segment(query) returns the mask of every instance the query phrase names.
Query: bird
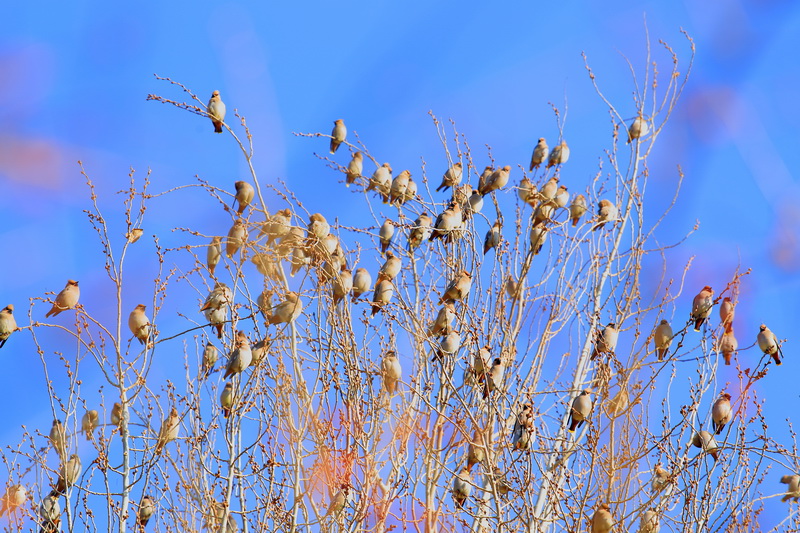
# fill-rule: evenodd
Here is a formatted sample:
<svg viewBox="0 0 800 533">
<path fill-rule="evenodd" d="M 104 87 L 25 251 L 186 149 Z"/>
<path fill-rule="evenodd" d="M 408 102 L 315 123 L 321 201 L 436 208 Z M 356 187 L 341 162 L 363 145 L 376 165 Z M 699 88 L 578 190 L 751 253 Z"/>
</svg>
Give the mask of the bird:
<svg viewBox="0 0 800 533">
<path fill-rule="evenodd" d="M 533 407 L 529 404 L 525 404 L 520 412 L 516 416 L 511 436 L 512 442 L 512 448 L 516 450 L 526 450 L 530 448 L 532 438 L 533 424 Z"/>
<path fill-rule="evenodd" d="M 207 106 L 207 113 L 210 118 L 215 129 L 215 133 L 222 133 L 224 120 L 226 113 L 226 107 L 220 96 L 220 92 L 218 90 L 214 90 Z"/>
<path fill-rule="evenodd" d="M 259 273 L 268 278 L 276 281 L 280 281 L 280 273 L 278 259 L 276 255 L 265 253 L 255 253 L 250 260 L 256 267 Z"/>
<path fill-rule="evenodd" d="M 569 200 L 570 195 L 568 189 L 565 185 L 560 185 L 557 190 L 552 202 L 557 208 L 565 208 Z"/>
<path fill-rule="evenodd" d="M 212 291 L 208 295 L 200 309 L 201 312 L 211 309 L 218 309 L 229 306 L 233 300 L 233 293 L 229 287 L 223 282 L 216 282 Z"/>
<path fill-rule="evenodd" d="M 448 188 L 457 186 L 461 183 L 463 174 L 461 162 L 457 162 L 450 167 L 449 167 L 443 176 L 441 183 L 436 190 L 437 192 L 448 189 Z"/>
<path fill-rule="evenodd" d="M 338 118 L 334 123 L 334 127 L 331 134 L 330 149 L 330 154 L 334 154 L 338 149 L 341 143 L 345 141 L 347 130 L 343 120 Z"/>
<path fill-rule="evenodd" d="M 535 185 L 526 177 L 523 177 L 518 187 L 518 195 L 521 201 L 524 203 L 535 207 L 538 202 L 538 192 Z"/>
<path fill-rule="evenodd" d="M 148 495 L 144 495 L 139 503 L 137 514 L 137 524 L 143 528 L 145 528 L 155 511 L 155 505 L 153 500 Z"/>
<path fill-rule="evenodd" d="M 282 209 L 270 216 L 262 225 L 259 233 L 259 237 L 266 235 L 268 238 L 266 244 L 269 248 L 276 240 L 281 240 L 289 234 L 291 230 L 291 209 Z"/>
<path fill-rule="evenodd" d="M 531 218 L 533 226 L 543 225 L 546 223 L 551 222 L 554 214 L 555 209 L 553 204 L 549 202 L 543 202 L 538 205 L 535 209 Z"/>
<path fill-rule="evenodd" d="M 593 407 L 593 403 L 589 395 L 591 390 L 585 389 L 577 396 L 574 399 L 570 410 L 569 431 L 573 432 L 582 425 L 591 413 Z"/>
<path fill-rule="evenodd" d="M 118 402 L 115 402 L 112 407 L 110 416 L 110 420 L 111 424 L 119 429 L 120 436 L 123 431 L 122 425 L 124 413 L 123 412 L 122 404 Z"/>
<path fill-rule="evenodd" d="M 221 408 L 224 418 L 229 418 L 235 402 L 233 383 L 229 380 L 225 385 L 222 392 L 220 396 L 220 402 Z"/>
<path fill-rule="evenodd" d="M 654 341 L 658 360 L 660 361 L 664 359 L 668 353 L 672 341 L 673 331 L 669 323 L 666 319 L 662 319 L 660 323 L 656 328 L 654 334 Z"/>
<path fill-rule="evenodd" d="M 266 338 L 257 342 L 251 346 L 251 361 L 250 366 L 255 366 L 259 364 L 266 356 L 272 343 Z"/>
<path fill-rule="evenodd" d="M 583 194 L 579 194 L 574 197 L 572 202 L 569 207 L 570 217 L 572 222 L 572 226 L 575 227 L 583 216 L 588 210 L 585 196 Z"/>
<path fill-rule="evenodd" d="M 199 379 L 206 379 L 212 371 L 218 359 L 218 349 L 210 342 L 208 342 L 203 351 L 201 366 L 199 375 Z"/>
<path fill-rule="evenodd" d="M 59 496 L 51 494 L 44 497 L 41 502 L 38 511 L 41 520 L 39 533 L 57 533 L 60 531 L 61 509 Z"/>
<path fill-rule="evenodd" d="M 61 420 L 55 419 L 52 424 L 48 437 L 50 441 L 60 458 L 65 457 L 68 444 L 65 427 Z"/>
<path fill-rule="evenodd" d="M 509 298 L 515 298 L 520 287 L 520 282 L 515 279 L 512 275 L 509 275 L 505 282 L 505 289 L 506 293 Z"/>
<path fill-rule="evenodd" d="M 214 276 L 214 271 L 220 260 L 222 252 L 221 246 L 222 236 L 214 236 L 207 249 L 207 267 L 211 276 Z"/>
<path fill-rule="evenodd" d="M 366 191 L 367 192 L 374 190 L 381 196 L 384 203 L 388 202 L 391 187 L 392 179 L 391 175 L 392 169 L 389 163 L 383 163 L 373 174 L 370 179 Z"/>
<path fill-rule="evenodd" d="M 613 223 L 617 221 L 619 215 L 617 206 L 613 204 L 610 200 L 604 199 L 599 202 L 597 219 L 592 231 L 596 231 L 603 227 L 607 223 Z"/>
<path fill-rule="evenodd" d="M 542 186 L 539 192 L 539 199 L 544 203 L 549 203 L 554 200 L 559 188 L 559 179 L 557 176 L 553 176 Z"/>
<path fill-rule="evenodd" d="M 217 336 L 220 340 L 223 335 L 223 331 L 224 323 L 227 321 L 228 317 L 229 306 L 222 306 L 218 308 L 210 307 L 204 311 L 204 316 L 209 323 L 216 331 Z"/>
<path fill-rule="evenodd" d="M 797 502 L 800 498 L 800 475 L 795 474 L 791 475 L 786 475 L 782 476 L 780 482 L 788 485 L 786 493 L 781 501 L 786 502 L 793 498 Z"/>
<path fill-rule="evenodd" d="M 452 329 L 452 323 L 456 316 L 454 304 L 453 302 L 446 302 L 442 308 L 439 311 L 433 323 L 428 330 L 428 335 L 432 337 L 442 335 L 446 335 L 450 333 Z"/>
<path fill-rule="evenodd" d="M 340 490 L 333 496 L 326 512 L 324 516 L 326 517 L 331 515 L 336 516 L 343 511 L 346 506 L 349 493 L 349 485 L 345 483 L 340 484 Z"/>
<path fill-rule="evenodd" d="M 486 180 L 484 187 L 478 189 L 479 193 L 484 196 L 494 191 L 499 190 L 506 186 L 508 184 L 510 177 L 510 173 L 511 167 L 507 165 L 494 171 Z"/>
<path fill-rule="evenodd" d="M 362 176 L 363 170 L 363 153 L 357 150 L 353 155 L 351 160 L 348 165 L 346 172 L 346 186 L 348 187 L 360 177 Z"/>
<path fill-rule="evenodd" d="M 401 199 L 400 204 L 404 204 L 418 198 L 417 197 L 418 187 L 417 183 L 413 179 L 413 177 L 409 177 L 409 181 L 404 194 L 403 194 Z"/>
<path fill-rule="evenodd" d="M 342 268 L 332 284 L 332 295 L 335 306 L 341 301 L 349 294 L 350 294 L 353 288 L 353 277 L 351 271 L 346 268 Z"/>
<path fill-rule="evenodd" d="M 547 227 L 543 224 L 537 224 L 532 226 L 529 235 L 531 250 L 534 256 L 540 253 L 547 239 Z"/>
<path fill-rule="evenodd" d="M 601 355 L 606 354 L 611 358 L 616 358 L 615 351 L 618 338 L 618 331 L 615 323 L 610 322 L 601 330 L 596 330 L 595 335 L 593 352 L 590 359 L 594 360 Z"/>
<path fill-rule="evenodd" d="M 653 477 L 651 481 L 651 490 L 655 493 L 659 492 L 668 486 L 669 474 L 660 464 L 656 464 L 654 468 Z"/>
<path fill-rule="evenodd" d="M 128 324 L 131 331 L 135 338 L 138 339 L 141 344 L 146 345 L 150 340 L 150 336 L 152 328 L 149 319 L 145 313 L 146 306 L 144 304 L 140 304 L 129 314 Z"/>
<path fill-rule="evenodd" d="M 511 491 L 512 488 L 501 469 L 495 466 L 490 473 L 487 473 L 487 481 L 489 481 L 489 489 L 493 486 L 499 495 L 504 495 Z"/>
<path fill-rule="evenodd" d="M 465 466 L 453 480 L 452 493 L 453 499 L 456 505 L 459 509 L 463 507 L 464 504 L 469 497 L 472 489 L 472 479 L 469 471 Z"/>
<path fill-rule="evenodd" d="M 416 248 L 425 240 L 429 239 L 432 232 L 432 219 L 426 212 L 422 212 L 414 222 L 408 237 L 408 249 L 411 253 Z"/>
<path fill-rule="evenodd" d="M 361 267 L 356 270 L 353 278 L 352 301 L 356 302 L 358 298 L 369 290 L 372 285 L 372 279 L 367 269 Z"/>
<path fill-rule="evenodd" d="M 438 359 L 443 360 L 445 356 L 452 356 L 457 352 L 461 345 L 462 339 L 460 333 L 456 330 L 452 330 L 440 343 L 439 348 L 431 359 L 431 361 Z"/>
<path fill-rule="evenodd" d="M 501 358 L 498 357 L 493 360 L 484 381 L 484 387 L 483 396 L 485 400 L 489 395 L 493 391 L 501 389 L 504 373 L 504 365 Z"/>
<path fill-rule="evenodd" d="M 730 365 L 732 354 L 738 350 L 738 341 L 735 336 L 733 327 L 729 326 L 725 331 L 720 339 L 718 349 L 722 353 L 725 365 Z"/>
<path fill-rule="evenodd" d="M 730 393 L 722 392 L 719 397 L 712 406 L 712 424 L 716 435 L 720 434 L 724 428 L 732 419 L 732 411 L 730 401 L 731 397 Z"/>
<path fill-rule="evenodd" d="M 2 503 L 0 505 L 0 517 L 4 516 L 7 512 L 10 514 L 14 512 L 17 508 L 25 504 L 27 500 L 27 490 L 22 484 L 16 484 L 8 487 L 2 499 Z"/>
<path fill-rule="evenodd" d="M 230 229 L 227 235 L 225 251 L 228 258 L 232 258 L 243 245 L 247 236 L 247 231 L 242 221 L 236 220 Z"/>
<path fill-rule="evenodd" d="M 77 281 L 69 279 L 64 289 L 57 295 L 52 307 L 44 317 L 56 316 L 66 310 L 75 308 L 78 302 L 80 292 Z"/>
<path fill-rule="evenodd" d="M 474 431 L 472 439 L 468 444 L 467 459 L 467 470 L 471 471 L 472 467 L 476 464 L 483 464 L 486 459 L 486 449 L 484 443 L 484 433 L 481 429 L 477 428 Z"/>
<path fill-rule="evenodd" d="M 79 478 L 82 471 L 82 467 L 80 458 L 77 454 L 73 453 L 67 461 L 62 461 L 59 471 L 59 475 L 55 487 L 50 494 L 52 496 L 58 496 L 64 494 L 68 488 L 73 486 Z"/>
<path fill-rule="evenodd" d="M 713 305 L 713 289 L 709 286 L 704 286 L 702 290 L 694 297 L 692 306 L 691 317 L 694 322 L 694 331 L 699 332 L 702 325 L 710 316 Z"/>
<path fill-rule="evenodd" d="M 125 235 L 127 243 L 132 244 L 138 241 L 142 236 L 145 231 L 141 228 L 133 228 Z"/>
<path fill-rule="evenodd" d="M 173 405 L 167 417 L 163 421 L 158 436 L 155 450 L 155 454 L 159 455 L 166 444 L 176 439 L 178 435 L 180 427 L 180 418 L 177 409 Z"/>
<path fill-rule="evenodd" d="M 269 325 L 284 323 L 290 323 L 297 319 L 301 314 L 303 309 L 303 303 L 297 292 L 289 291 L 282 302 L 278 304 L 268 316 L 267 321 Z"/>
<path fill-rule="evenodd" d="M 448 285 L 444 293 L 439 299 L 439 303 L 461 301 L 466 299 L 470 291 L 472 282 L 472 275 L 466 270 L 461 270 L 456 276 Z"/>
<path fill-rule="evenodd" d="M 733 319 L 735 314 L 735 307 L 730 297 L 725 297 L 720 305 L 719 311 L 720 317 L 721 322 L 725 330 L 732 326 Z"/>
<path fill-rule="evenodd" d="M 232 376 L 242 372 L 252 364 L 252 350 L 248 339 L 243 331 L 238 331 L 236 339 L 236 347 L 231 354 L 224 376 L 226 380 Z"/>
<path fill-rule="evenodd" d="M 391 243 L 391 240 L 394 234 L 395 230 L 394 222 L 387 218 L 384 222 L 380 228 L 379 233 L 379 238 L 381 253 L 386 253 Z"/>
<path fill-rule="evenodd" d="M 533 151 L 529 168 L 529 171 L 533 171 L 534 169 L 539 167 L 548 157 L 549 153 L 549 148 L 545 138 L 539 138 L 536 146 L 535 146 Z"/>
<path fill-rule="evenodd" d="M 489 344 L 473 352 L 472 363 L 465 369 L 465 383 L 472 385 L 476 385 L 481 384 L 483 388 L 486 388 L 485 382 L 488 374 L 491 368 L 492 357 Z"/>
<path fill-rule="evenodd" d="M 390 350 L 385 353 L 381 366 L 383 386 L 390 396 L 392 395 L 397 391 L 398 385 L 402 375 L 402 369 L 398 358 L 395 352 Z"/>
<path fill-rule="evenodd" d="M 649 509 L 642 514 L 639 525 L 638 533 L 659 533 L 660 527 L 658 515 L 656 511 L 652 509 Z"/>
<path fill-rule="evenodd" d="M 438 238 L 443 238 L 447 244 L 453 241 L 453 233 L 461 226 L 463 221 L 461 208 L 459 204 L 451 202 L 450 206 L 437 217 L 433 230 L 428 239 L 432 241 Z"/>
<path fill-rule="evenodd" d="M 487 232 L 484 241 L 484 246 L 483 251 L 484 257 L 488 251 L 499 246 L 502 239 L 501 230 L 502 226 L 500 221 L 496 220 L 492 226 Z"/>
<path fill-rule="evenodd" d="M 99 421 L 99 414 L 97 410 L 87 410 L 82 418 L 81 426 L 84 433 L 87 441 L 91 441 L 93 438 L 93 434 L 94 430 L 98 427 Z"/>
<path fill-rule="evenodd" d="M 406 190 L 409 184 L 411 178 L 411 174 L 408 170 L 404 170 L 392 180 L 389 193 L 389 203 L 395 205 L 403 205 L 405 198 Z"/>
<path fill-rule="evenodd" d="M 318 240 L 322 240 L 326 238 L 330 232 L 330 225 L 321 213 L 315 213 L 310 215 L 309 219 L 308 230 L 309 238 L 314 237 Z"/>
<path fill-rule="evenodd" d="M 546 168 L 549 168 L 556 165 L 560 165 L 565 163 L 569 160 L 570 152 L 569 148 L 566 142 L 562 140 L 560 144 L 554 147 L 552 151 L 550 152 Z"/>
<path fill-rule="evenodd" d="M 609 533 L 614 525 L 613 517 L 610 511 L 610 508 L 608 504 L 600 504 L 592 516 L 590 533 Z"/>
<path fill-rule="evenodd" d="M 715 462 L 718 460 L 718 445 L 712 434 L 704 430 L 700 431 L 693 435 L 692 443 L 695 447 L 700 448 L 711 455 Z"/>
<path fill-rule="evenodd" d="M 761 324 L 759 333 L 757 337 L 757 344 L 764 354 L 770 355 L 779 367 L 782 363 L 783 355 L 781 347 L 776 336 L 765 324 Z"/>
<path fill-rule="evenodd" d="M 371 310 L 372 310 L 371 316 L 373 317 L 387 305 L 393 296 L 394 292 L 394 286 L 391 280 L 385 278 L 379 274 L 374 290 Z"/>
<path fill-rule="evenodd" d="M 386 260 L 379 270 L 378 277 L 382 277 L 390 281 L 394 280 L 400 272 L 402 267 L 402 259 L 389 250 L 386 250 Z"/>
<path fill-rule="evenodd" d="M 9 304 L 0 311 L 0 349 L 4 346 L 10 335 L 18 329 L 15 318 L 13 314 L 14 308 L 13 304 Z"/>
<path fill-rule="evenodd" d="M 627 143 L 630 144 L 633 140 L 641 138 L 649 133 L 649 127 L 647 122 L 640 113 L 633 121 L 628 129 L 628 136 Z"/>
<path fill-rule="evenodd" d="M 239 180 L 234 183 L 236 192 L 235 198 L 238 203 L 237 215 L 241 215 L 243 212 L 250 204 L 253 200 L 255 195 L 255 189 L 248 182 Z"/>
<path fill-rule="evenodd" d="M 494 170 L 494 166 L 488 165 L 479 177 L 478 184 L 477 188 L 479 192 L 484 190 L 488 181 L 489 177 L 493 174 Z"/>
</svg>

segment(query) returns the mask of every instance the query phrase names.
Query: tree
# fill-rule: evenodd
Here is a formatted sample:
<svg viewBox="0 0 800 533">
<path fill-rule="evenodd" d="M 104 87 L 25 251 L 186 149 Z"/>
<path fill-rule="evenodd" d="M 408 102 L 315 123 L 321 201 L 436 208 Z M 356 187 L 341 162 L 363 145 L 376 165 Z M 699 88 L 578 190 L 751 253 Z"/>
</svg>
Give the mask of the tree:
<svg viewBox="0 0 800 533">
<path fill-rule="evenodd" d="M 735 307 L 741 272 L 692 310 L 694 291 L 680 280 L 662 279 L 655 291 L 644 291 L 643 276 L 663 271 L 673 244 L 659 244 L 654 235 L 670 210 L 653 219 L 647 212 L 648 158 L 676 106 L 691 69 L 694 47 L 687 35 L 687 62 L 667 44 L 649 56 L 645 73 L 632 68 L 633 101 L 610 102 L 587 63 L 590 78 L 609 113 L 610 140 L 592 180 L 570 177 L 564 109 L 552 107 L 559 134 L 543 157 L 513 165 L 472 147 L 455 125 L 430 114 L 448 164 L 446 168 L 392 169 L 352 132 L 343 136 L 339 120 L 331 134 L 301 134 L 332 153 L 317 156 L 331 177 L 325 187 L 349 187 L 363 195 L 368 214 L 306 211 L 300 191 L 266 184 L 256 175 L 255 142 L 242 115 L 211 107 L 180 83 L 161 78 L 190 96 L 187 103 L 152 94 L 148 98 L 212 120 L 240 148 L 251 176 L 227 190 L 201 179 L 177 189 L 151 193 L 151 179 L 131 172 L 121 218 L 97 196 L 89 171 L 83 172 L 92 199 L 86 214 L 100 241 L 114 304 L 110 317 L 57 297 L 33 298 L 23 330 L 34 338 L 47 377 L 53 413 L 64 425 L 48 435 L 25 430 L 18 445 L 2 453 L 9 472 L 9 509 L 23 483 L 35 501 L 11 512 L 13 526 L 35 519 L 48 528 L 63 515 L 50 512 L 54 499 L 64 509 L 63 530 L 124 530 L 133 526 L 179 530 L 413 530 L 534 531 L 602 529 L 607 521 L 617 530 L 652 530 L 656 522 L 673 529 L 756 530 L 760 509 L 759 486 L 770 462 L 780 462 L 786 450 L 768 436 L 753 384 L 767 377 L 772 360 L 766 354 L 755 368 L 742 368 L 737 389 L 714 380 L 723 345 L 730 348 L 736 320 L 718 322 L 713 312 L 727 295 Z M 185 209 L 182 191 L 198 187 L 207 193 L 201 209 L 227 213 L 226 227 L 180 229 L 182 245 L 165 247 L 154 237 L 153 290 L 129 286 L 126 259 L 142 247 L 146 214 L 155 202 Z M 40 332 L 57 329 L 76 346 L 69 357 L 39 342 Z M 98 368 L 106 382 L 99 393 L 83 390 L 81 375 Z M 182 347 L 182 375 L 167 371 Z M 42 305 L 61 311 L 50 320 L 40 319 Z M 57 373 L 68 386 L 55 387 L 49 379 Z M 664 59 L 672 65 L 665 75 L 655 69 Z M 126 239 L 119 248 L 116 227 L 124 227 Z M 657 328 L 663 319 L 671 324 L 671 333 Z M 731 394 L 729 415 L 721 392 Z M 675 198 L 684 178 L 677 170 Z M 691 330 L 710 313 L 699 334 Z M 361 267 L 371 275 L 362 287 Z M 37 519 L 39 502 L 49 502 Z"/>
</svg>

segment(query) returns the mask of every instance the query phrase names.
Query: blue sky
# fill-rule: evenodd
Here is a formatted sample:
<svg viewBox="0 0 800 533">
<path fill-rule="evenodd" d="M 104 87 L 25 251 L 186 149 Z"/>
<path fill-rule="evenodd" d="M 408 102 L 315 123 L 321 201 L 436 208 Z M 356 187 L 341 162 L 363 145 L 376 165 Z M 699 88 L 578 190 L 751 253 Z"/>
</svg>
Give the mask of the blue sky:
<svg viewBox="0 0 800 533">
<path fill-rule="evenodd" d="M 62 289 L 66 278 L 79 279 L 87 301 L 107 312 L 97 243 L 80 211 L 89 205 L 76 161 L 81 159 L 102 195 L 126 188 L 130 166 L 142 174 L 151 168 L 154 192 L 190 182 L 196 175 L 229 190 L 234 180 L 248 176 L 243 160 L 233 143 L 212 134 L 209 122 L 145 98 L 151 93 L 182 100 L 181 92 L 154 78 L 153 73 L 183 82 L 206 101 L 212 90 L 221 90 L 231 118 L 234 107 L 245 115 L 256 139 L 256 168 L 263 182 L 283 180 L 303 195 L 309 211 L 323 210 L 331 199 L 346 209 L 359 209 L 362 200 L 340 188 L 332 195 L 315 192 L 335 178 L 311 152 L 325 153 L 321 142 L 293 136 L 293 132 L 328 132 L 334 119 L 343 117 L 380 160 L 391 160 L 394 168 L 418 168 L 422 156 L 436 179 L 445 160 L 427 111 L 454 120 L 478 153 L 489 143 L 496 160 L 525 164 L 537 137 L 558 137 L 549 102 L 569 109 L 564 132 L 572 150 L 569 172 L 579 181 L 593 176 L 610 132 L 609 116 L 589 83 L 580 53 L 585 51 L 601 86 L 624 116 L 634 116 L 630 77 L 623 55 L 640 71 L 644 64 L 645 18 L 652 40 L 666 39 L 685 58 L 688 48 L 678 29 L 683 28 L 696 40 L 697 56 L 688 87 L 650 163 L 655 198 L 672 190 L 678 164 L 687 176 L 676 209 L 658 235 L 665 243 L 676 240 L 700 220 L 700 230 L 670 255 L 670 268 L 677 273 L 690 256 L 696 256 L 688 279 L 689 295 L 707 283 L 721 287 L 738 267 L 754 271 L 743 283 L 737 315 L 740 346 L 754 340 L 759 323 L 766 322 L 781 337 L 790 337 L 798 320 L 800 215 L 795 170 L 800 159 L 800 108 L 796 98 L 800 69 L 793 53 L 800 48 L 800 6 L 787 1 L 556 3 L 558 4 L 445 2 L 377 2 L 261 5 L 242 3 L 172 3 L 121 7 L 91 1 L 7 7 L 9 23 L 0 38 L 0 83 L 5 104 L 0 107 L 0 180 L 4 261 L 0 262 L 0 304 L 14 303 L 24 324 L 27 298 Z M 26 335 L 17 333 L 0 353 L 5 362 L 0 391 L 19 391 L 20 376 L 34 374 L 34 390 L 17 409 L 5 412 L 0 444 L 16 441 L 20 424 L 47 429 L 51 419 L 38 360 Z M 211 234 L 229 223 L 226 215 L 193 207 L 193 192 L 185 190 L 185 210 L 154 202 L 147 216 L 154 228 L 191 227 Z M 774 391 L 793 390 L 793 339 L 788 340 L 786 372 L 770 374 L 767 404 L 775 428 L 797 409 L 796 393 L 776 397 Z M 131 309 L 139 287 L 152 288 L 153 264 L 132 254 L 129 275 Z M 182 238 L 164 230 L 163 244 Z"/>
</svg>

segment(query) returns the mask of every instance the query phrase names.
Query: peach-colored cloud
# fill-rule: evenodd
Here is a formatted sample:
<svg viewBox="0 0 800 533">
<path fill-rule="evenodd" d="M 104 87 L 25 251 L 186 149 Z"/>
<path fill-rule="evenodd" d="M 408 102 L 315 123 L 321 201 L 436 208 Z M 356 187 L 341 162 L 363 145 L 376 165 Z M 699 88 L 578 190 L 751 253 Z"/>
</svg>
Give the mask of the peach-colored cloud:
<svg viewBox="0 0 800 533">
<path fill-rule="evenodd" d="M 55 141 L 39 138 L 24 139 L 8 136 L 0 136 L 0 174 L 6 179 L 43 186 L 58 187 L 62 181 L 64 164 L 67 163 L 64 150 Z"/>
</svg>

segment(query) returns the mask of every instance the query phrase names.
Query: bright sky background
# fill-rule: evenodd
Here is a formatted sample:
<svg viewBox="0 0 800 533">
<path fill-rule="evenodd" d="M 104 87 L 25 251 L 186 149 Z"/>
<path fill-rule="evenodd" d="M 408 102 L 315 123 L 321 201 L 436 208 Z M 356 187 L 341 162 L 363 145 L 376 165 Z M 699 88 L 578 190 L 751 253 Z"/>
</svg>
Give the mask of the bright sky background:
<svg viewBox="0 0 800 533">
<path fill-rule="evenodd" d="M 18 323 L 27 325 L 28 298 L 61 289 L 68 278 L 80 280 L 84 306 L 92 302 L 97 313 L 111 312 L 98 244 L 81 210 L 89 204 L 76 161 L 80 159 L 102 195 L 128 187 L 128 169 L 152 170 L 152 193 L 193 181 L 195 175 L 231 191 L 234 180 L 248 177 L 243 158 L 229 138 L 214 135 L 208 120 L 145 99 L 150 92 L 182 101 L 182 93 L 153 77 L 153 73 L 183 82 L 206 102 L 212 90 L 221 90 L 231 124 L 234 107 L 245 115 L 256 139 L 256 169 L 264 183 L 283 179 L 304 198 L 309 211 L 361 208 L 362 200 L 337 187 L 335 195 L 318 193 L 319 185 L 337 179 L 311 152 L 326 153 L 324 141 L 293 136 L 292 132 L 329 132 L 335 119 L 343 117 L 380 160 L 391 161 L 394 168 L 419 168 L 423 156 L 437 179 L 446 160 L 427 112 L 455 120 L 478 154 L 489 144 L 497 161 L 526 164 L 537 137 L 546 136 L 553 146 L 558 133 L 549 103 L 569 108 L 564 132 L 573 153 L 562 179 L 583 184 L 594 175 L 611 133 L 608 113 L 590 85 L 580 53 L 585 51 L 602 88 L 625 116 L 634 116 L 630 76 L 623 55 L 641 72 L 645 50 L 645 18 L 655 48 L 659 38 L 668 41 L 685 61 L 689 51 L 680 27 L 694 38 L 698 54 L 688 86 L 650 164 L 654 190 L 670 194 L 679 164 L 687 176 L 678 204 L 658 236 L 664 242 L 676 241 L 699 220 L 701 229 L 669 256 L 670 272 L 677 274 L 690 256 L 696 256 L 688 278 L 686 303 L 675 316 L 688 315 L 691 297 L 706 283 L 721 289 L 737 267 L 754 269 L 743 285 L 736 317 L 740 347 L 752 343 L 762 321 L 787 342 L 787 365 L 758 384 L 775 432 L 796 412 L 797 338 L 800 253 L 800 193 L 792 173 L 800 164 L 800 107 L 796 96 L 800 81 L 800 5 L 789 1 L 730 1 L 698 2 L 473 2 L 357 2 L 296 3 L 170 2 L 129 6 L 83 1 L 8 5 L 0 45 L 0 124 L 0 213 L 4 257 L 0 265 L 0 307 L 15 303 Z M 47 431 L 52 420 L 41 368 L 28 333 L 14 335 L 0 352 L 4 365 L 0 386 L 6 407 L 0 427 L 0 446 L 18 441 L 21 424 Z M 172 227 L 192 227 L 209 234 L 227 232 L 229 216 L 193 207 L 193 192 L 177 192 L 187 195 L 183 210 L 154 202 L 144 228 L 159 228 L 162 243 L 177 242 Z M 151 299 L 153 263 L 139 250 L 129 264 L 128 306 Z M 762 525 L 778 522 L 787 507 L 772 500 Z M 764 493 L 778 492 L 781 471 L 769 474 Z M 723 367 L 720 383 L 737 376 Z M 47 308 L 38 305 L 33 316 L 41 320 Z"/>
</svg>

